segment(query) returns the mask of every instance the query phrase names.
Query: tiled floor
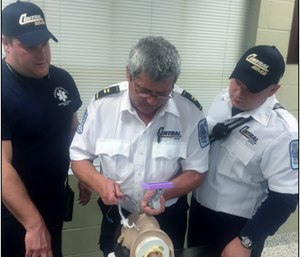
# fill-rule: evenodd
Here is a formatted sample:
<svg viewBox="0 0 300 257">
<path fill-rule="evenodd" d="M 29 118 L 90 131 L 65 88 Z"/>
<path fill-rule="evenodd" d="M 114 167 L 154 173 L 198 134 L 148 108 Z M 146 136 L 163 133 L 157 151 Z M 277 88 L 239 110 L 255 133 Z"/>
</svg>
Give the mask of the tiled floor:
<svg viewBox="0 0 300 257">
<path fill-rule="evenodd" d="M 269 237 L 266 242 L 262 257 L 298 257 L 299 255 L 299 240 L 298 233 L 295 232 L 291 233 L 277 234 L 272 237 Z"/>
</svg>

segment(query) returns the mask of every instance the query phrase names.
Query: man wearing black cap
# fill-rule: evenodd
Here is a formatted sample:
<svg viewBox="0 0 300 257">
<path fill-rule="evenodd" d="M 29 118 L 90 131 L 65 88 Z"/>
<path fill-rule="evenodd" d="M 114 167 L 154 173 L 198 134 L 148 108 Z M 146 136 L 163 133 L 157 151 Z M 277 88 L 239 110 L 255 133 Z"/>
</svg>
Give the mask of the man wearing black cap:
<svg viewBox="0 0 300 257">
<path fill-rule="evenodd" d="M 211 245 L 219 256 L 226 257 L 260 257 L 264 244 L 267 237 L 274 234 L 277 230 L 295 210 L 298 203 L 298 127 L 296 119 L 288 112 L 280 106 L 274 95 L 280 87 L 279 82 L 284 73 L 285 64 L 282 56 L 275 46 L 260 45 L 249 49 L 240 59 L 230 77 L 230 86 L 217 96 L 208 112 L 207 118 L 211 134 L 211 142 L 209 166 L 207 176 L 201 185 L 193 193 L 189 219 L 188 246 Z"/>
<path fill-rule="evenodd" d="M 2 62 L 2 196 L 2 218 L 1 257 L 12 257 L 37 256 L 44 257 L 61 257 L 61 232 L 63 223 L 64 201 L 64 185 L 69 166 L 69 145 L 78 122 L 76 112 L 81 105 L 81 100 L 73 78 L 64 70 L 49 64 L 51 57 L 49 39 L 57 40 L 47 28 L 44 14 L 40 8 L 32 3 L 18 1 L 5 7 L 2 12 L 2 44 L 6 55 Z"/>
</svg>

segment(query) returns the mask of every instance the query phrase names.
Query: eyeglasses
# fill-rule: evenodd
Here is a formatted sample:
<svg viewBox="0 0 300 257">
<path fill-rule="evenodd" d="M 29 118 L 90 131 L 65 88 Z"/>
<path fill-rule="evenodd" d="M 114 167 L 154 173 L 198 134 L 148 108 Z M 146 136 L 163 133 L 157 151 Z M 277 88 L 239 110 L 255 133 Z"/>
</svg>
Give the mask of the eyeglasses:
<svg viewBox="0 0 300 257">
<path fill-rule="evenodd" d="M 142 87 L 137 84 L 133 81 L 134 87 L 136 93 L 139 97 L 147 99 L 148 98 L 152 97 L 156 98 L 156 100 L 160 101 L 164 101 L 169 99 L 173 97 L 173 95 L 172 97 L 173 90 L 171 91 L 169 95 L 154 94 L 149 91 L 141 91 L 143 90 Z M 145 88 L 144 90 L 146 90 Z"/>
</svg>

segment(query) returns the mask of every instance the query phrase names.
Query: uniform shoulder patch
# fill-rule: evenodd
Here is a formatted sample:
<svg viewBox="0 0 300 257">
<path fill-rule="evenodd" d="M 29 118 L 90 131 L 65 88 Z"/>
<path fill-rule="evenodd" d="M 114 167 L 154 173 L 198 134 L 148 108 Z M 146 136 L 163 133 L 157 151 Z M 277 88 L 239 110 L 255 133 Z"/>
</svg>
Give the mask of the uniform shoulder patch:
<svg viewBox="0 0 300 257">
<path fill-rule="evenodd" d="M 206 119 L 202 119 L 199 123 L 198 126 L 198 137 L 200 145 L 203 148 L 209 145 L 210 141 L 209 140 L 208 124 Z"/>
<path fill-rule="evenodd" d="M 189 100 L 195 105 L 196 105 L 196 107 L 202 111 L 202 109 L 203 109 L 201 104 L 199 103 L 197 99 L 188 92 L 185 90 L 183 90 L 181 94 L 181 95 L 185 97 Z"/>
<path fill-rule="evenodd" d="M 96 100 L 106 96 L 120 92 L 120 89 L 118 85 L 114 86 L 105 88 L 102 90 L 101 90 L 95 94 L 95 98 Z"/>
<path fill-rule="evenodd" d="M 298 164 L 299 160 L 298 153 L 298 140 L 292 140 L 290 143 L 289 149 L 290 155 L 290 160 L 291 168 L 294 170 L 298 169 Z"/>
</svg>

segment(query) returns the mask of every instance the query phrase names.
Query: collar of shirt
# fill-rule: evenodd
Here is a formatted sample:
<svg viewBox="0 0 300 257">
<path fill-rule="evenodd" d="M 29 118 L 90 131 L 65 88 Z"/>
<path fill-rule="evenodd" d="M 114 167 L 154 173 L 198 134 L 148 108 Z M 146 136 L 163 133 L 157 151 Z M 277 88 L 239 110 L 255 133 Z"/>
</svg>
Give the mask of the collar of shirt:
<svg viewBox="0 0 300 257">
<path fill-rule="evenodd" d="M 250 116 L 258 122 L 262 124 L 263 126 L 267 126 L 274 106 L 277 101 L 274 95 L 270 97 L 260 106 L 259 107 L 249 111 L 242 112 L 234 116 L 234 118 L 237 118 L 242 117 L 246 118 Z M 227 102 L 230 109 L 230 111 L 232 107 L 231 102 L 228 92 L 228 91 L 222 96 L 223 101 Z"/>
<path fill-rule="evenodd" d="M 277 102 L 275 97 L 274 95 L 270 97 L 261 105 L 261 106 L 255 109 L 250 111 L 249 113 L 253 118 L 264 126 L 266 127 L 268 125 L 270 118 L 272 114 L 273 108 L 276 102 Z"/>
</svg>

